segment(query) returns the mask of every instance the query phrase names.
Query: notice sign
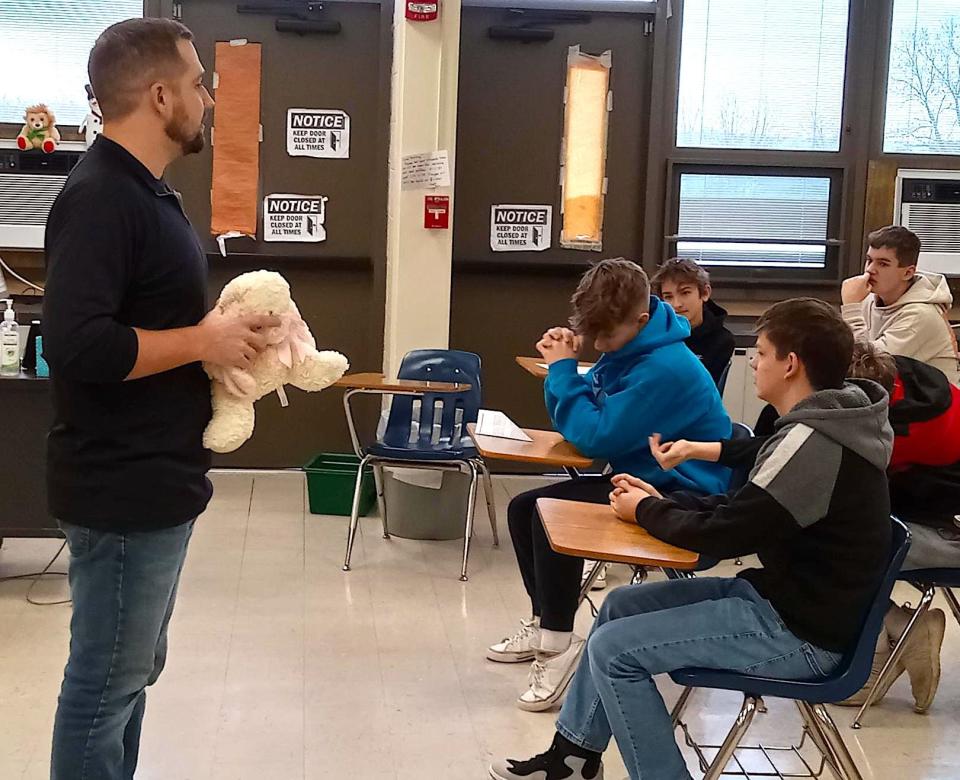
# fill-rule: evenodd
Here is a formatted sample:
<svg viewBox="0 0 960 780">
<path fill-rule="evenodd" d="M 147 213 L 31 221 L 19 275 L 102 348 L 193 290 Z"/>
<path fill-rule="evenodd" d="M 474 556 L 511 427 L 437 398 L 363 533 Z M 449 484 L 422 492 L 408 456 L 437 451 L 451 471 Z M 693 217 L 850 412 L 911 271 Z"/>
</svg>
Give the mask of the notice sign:
<svg viewBox="0 0 960 780">
<path fill-rule="evenodd" d="M 325 220 L 325 206 L 328 198 L 324 196 L 288 194 L 273 194 L 265 196 L 263 221 L 264 229 L 264 242 L 300 242 L 315 243 L 324 241 L 327 236 L 324 224 Z"/>
<path fill-rule="evenodd" d="M 334 159 L 349 159 L 350 139 L 350 117 L 342 110 L 290 108 L 287 113 L 287 151 L 289 155 Z"/>
<path fill-rule="evenodd" d="M 552 206 L 536 205 L 492 205 L 491 210 L 491 221 L 490 244 L 492 250 L 496 252 L 527 251 L 543 251 L 551 247 L 552 213 Z"/>
</svg>

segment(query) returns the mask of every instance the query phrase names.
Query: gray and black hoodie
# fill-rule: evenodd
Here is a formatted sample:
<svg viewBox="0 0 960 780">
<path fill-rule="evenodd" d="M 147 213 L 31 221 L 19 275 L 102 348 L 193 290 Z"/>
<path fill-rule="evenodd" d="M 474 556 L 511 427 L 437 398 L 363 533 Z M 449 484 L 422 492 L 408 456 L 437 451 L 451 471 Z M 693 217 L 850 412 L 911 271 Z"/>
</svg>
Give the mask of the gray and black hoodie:
<svg viewBox="0 0 960 780">
<path fill-rule="evenodd" d="M 823 649 L 844 652 L 854 643 L 888 561 L 891 536 L 889 493 L 885 471 L 891 455 L 894 434 L 887 420 L 887 395 L 879 385 L 867 380 L 849 380 L 843 388 L 815 392 L 777 421 L 775 434 L 762 445 L 746 486 L 734 494 L 700 498 L 682 492 L 640 502 L 636 521 L 658 538 L 708 556 L 723 558 L 757 554 L 764 568 L 747 570 L 738 575 L 750 581 L 761 596 L 770 601 L 789 629 L 799 637 Z"/>
</svg>

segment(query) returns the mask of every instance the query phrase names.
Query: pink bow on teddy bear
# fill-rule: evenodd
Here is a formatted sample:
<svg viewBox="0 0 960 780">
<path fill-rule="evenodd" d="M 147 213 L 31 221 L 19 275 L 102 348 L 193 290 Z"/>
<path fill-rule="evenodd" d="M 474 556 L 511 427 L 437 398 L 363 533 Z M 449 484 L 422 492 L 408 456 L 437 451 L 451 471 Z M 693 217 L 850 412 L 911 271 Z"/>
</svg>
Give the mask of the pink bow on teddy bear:
<svg viewBox="0 0 960 780">
<path fill-rule="evenodd" d="M 315 341 L 306 324 L 295 309 L 279 315 L 280 325 L 265 332 L 266 341 L 268 345 L 265 352 L 273 352 L 279 363 L 288 369 L 303 362 L 305 358 L 316 345 Z M 214 380 L 221 381 L 230 394 L 240 399 L 255 399 L 257 388 L 256 381 L 248 370 L 233 367 L 209 366 L 208 371 Z M 282 383 L 275 388 L 283 407 L 289 406 Z"/>
</svg>

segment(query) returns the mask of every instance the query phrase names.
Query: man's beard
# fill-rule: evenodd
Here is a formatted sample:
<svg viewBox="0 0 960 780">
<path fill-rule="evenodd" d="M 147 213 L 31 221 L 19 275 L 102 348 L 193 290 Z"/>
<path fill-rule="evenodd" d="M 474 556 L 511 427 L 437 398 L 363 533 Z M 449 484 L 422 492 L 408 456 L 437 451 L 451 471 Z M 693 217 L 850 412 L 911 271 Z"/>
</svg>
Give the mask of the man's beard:
<svg viewBox="0 0 960 780">
<path fill-rule="evenodd" d="M 198 131 L 191 133 L 186 129 L 186 116 L 182 104 L 178 102 L 175 106 L 173 115 L 164 128 L 166 134 L 171 140 L 179 145 L 183 155 L 188 155 L 198 153 L 205 147 L 204 127 L 202 123 Z"/>
</svg>

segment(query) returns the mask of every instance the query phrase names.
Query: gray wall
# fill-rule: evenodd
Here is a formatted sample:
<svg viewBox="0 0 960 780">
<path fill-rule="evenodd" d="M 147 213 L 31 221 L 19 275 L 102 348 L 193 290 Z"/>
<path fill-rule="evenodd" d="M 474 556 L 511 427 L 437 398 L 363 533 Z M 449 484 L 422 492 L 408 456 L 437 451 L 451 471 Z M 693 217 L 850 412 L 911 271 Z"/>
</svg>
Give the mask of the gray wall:
<svg viewBox="0 0 960 780">
<path fill-rule="evenodd" d="M 379 370 L 382 362 L 386 212 L 386 162 L 389 121 L 390 6 L 382 10 L 378 4 L 325 3 L 324 16 L 341 21 L 343 31 L 337 35 L 300 36 L 274 31 L 274 17 L 236 14 L 236 4 L 211 0 L 183 2 L 183 22 L 195 33 L 197 49 L 209 74 L 214 71 L 214 42 L 242 38 L 262 44 L 261 118 L 264 134 L 260 158 L 261 194 L 276 192 L 327 195 L 327 241 L 318 244 L 268 243 L 246 239 L 230 240 L 228 258 L 220 257 L 210 230 L 211 149 L 177 164 L 170 174 L 171 183 L 182 192 L 186 208 L 208 251 L 211 269 L 210 296 L 213 301 L 228 280 L 246 271 L 264 268 L 281 272 L 291 284 L 294 298 L 320 345 L 341 350 L 351 360 L 351 370 Z M 215 459 L 220 466 L 277 467 L 299 465 L 320 450 L 347 451 L 350 446 L 338 390 L 332 389 L 315 395 L 290 390 L 290 408 L 283 410 L 274 395 L 257 404 L 257 426 L 253 439 L 236 453 Z M 288 107 L 342 108 L 352 117 L 350 160 L 325 160 L 287 156 L 285 126 Z"/>
<path fill-rule="evenodd" d="M 538 44 L 489 39 L 489 26 L 518 23 L 505 9 L 463 8 L 461 46 L 451 336 L 451 346 L 477 352 L 483 359 L 485 404 L 508 412 L 520 425 L 544 427 L 550 423 L 543 408 L 542 384 L 517 366 L 514 356 L 534 354 L 533 345 L 547 326 L 564 323 L 569 315 L 569 299 L 590 261 L 620 255 L 639 260 L 641 254 L 653 38 L 644 35 L 644 22 L 651 17 L 634 14 L 592 13 L 583 24 L 539 23 L 556 31 L 554 40 Z M 574 43 L 593 55 L 611 49 L 613 110 L 610 116 L 607 165 L 608 188 L 603 227 L 602 253 L 559 249 L 559 234 L 561 226 L 559 172 L 567 50 Z M 489 206 L 499 203 L 554 205 L 552 248 L 543 252 L 493 253 L 489 247 Z"/>
</svg>

